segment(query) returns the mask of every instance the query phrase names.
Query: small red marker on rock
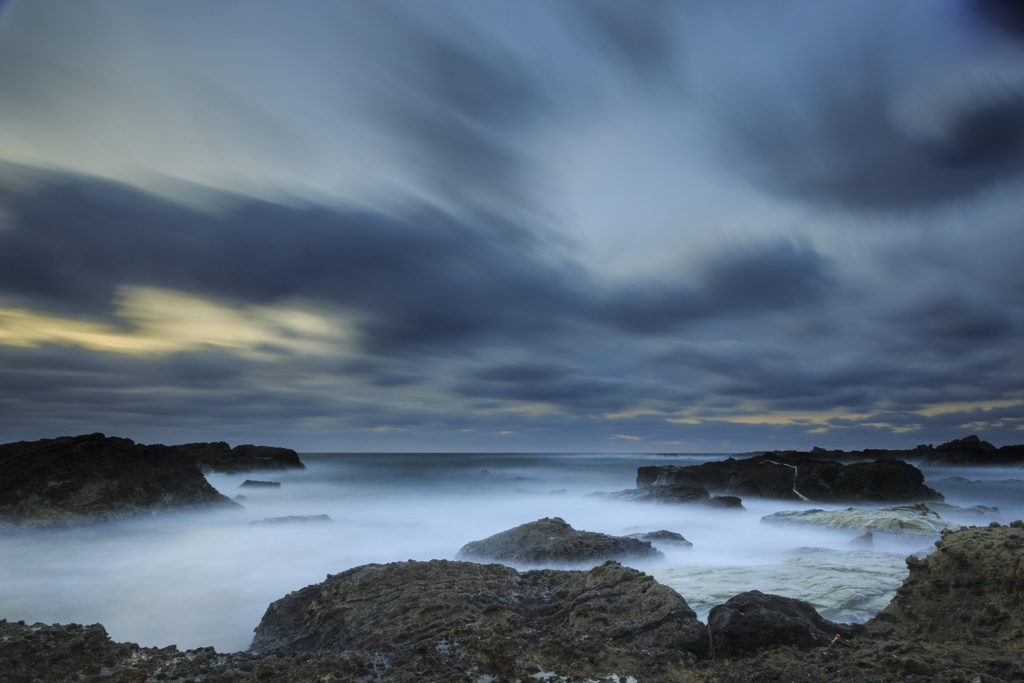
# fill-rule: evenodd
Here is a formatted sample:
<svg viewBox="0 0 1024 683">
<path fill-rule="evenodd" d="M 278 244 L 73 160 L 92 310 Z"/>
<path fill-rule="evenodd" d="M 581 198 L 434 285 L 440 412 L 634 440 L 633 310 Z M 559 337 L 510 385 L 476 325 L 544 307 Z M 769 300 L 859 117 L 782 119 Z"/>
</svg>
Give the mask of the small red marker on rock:
<svg viewBox="0 0 1024 683">
<path fill-rule="evenodd" d="M 840 640 L 840 634 L 836 634 L 835 636 L 830 643 L 830 646 L 839 640 Z"/>
</svg>

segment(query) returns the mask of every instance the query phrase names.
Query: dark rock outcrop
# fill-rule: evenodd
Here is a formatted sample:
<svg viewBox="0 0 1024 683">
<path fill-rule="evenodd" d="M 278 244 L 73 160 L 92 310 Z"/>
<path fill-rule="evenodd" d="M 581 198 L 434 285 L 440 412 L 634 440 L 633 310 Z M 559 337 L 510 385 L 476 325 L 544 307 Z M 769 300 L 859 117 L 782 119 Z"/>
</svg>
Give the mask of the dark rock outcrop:
<svg viewBox="0 0 1024 683">
<path fill-rule="evenodd" d="M 727 657 L 781 645 L 791 645 L 805 647 L 830 644 L 836 635 L 849 636 L 848 626 L 827 621 L 807 602 L 753 590 L 730 598 L 726 603 L 712 608 L 707 618 L 713 657 Z"/>
<path fill-rule="evenodd" d="M 732 458 L 690 466 L 651 466 L 638 468 L 637 487 L 643 489 L 658 486 L 688 485 L 736 496 L 784 500 L 804 500 L 814 502 L 860 502 L 871 503 L 943 500 L 943 495 L 924 485 L 924 475 L 915 467 L 900 460 L 882 460 L 844 465 L 838 462 L 782 459 L 777 455 L 767 454 L 747 459 Z"/>
<path fill-rule="evenodd" d="M 238 504 L 216 491 L 196 467 L 192 458 L 166 446 L 137 444 L 128 439 L 96 434 L 9 444 L 0 450 L 0 523 L 36 526 L 56 526 L 121 518 L 185 508 L 216 506 L 240 508 Z"/>
<path fill-rule="evenodd" d="M 974 435 L 966 437 L 942 444 L 925 452 L 924 465 L 931 466 L 1011 466 L 1024 464 L 1024 445 L 1012 445 L 998 448 Z"/>
<path fill-rule="evenodd" d="M 651 532 L 629 534 L 628 537 L 652 543 L 652 545 L 657 543 L 679 547 L 692 548 L 693 544 L 679 533 L 665 530 L 660 530 Z"/>
<path fill-rule="evenodd" d="M 547 518 L 521 525 L 481 540 L 468 543 L 461 548 L 456 556 L 460 560 L 481 561 L 496 561 L 520 565 L 537 565 L 596 563 L 611 559 L 620 560 L 662 558 L 663 554 L 646 542 L 627 537 L 618 537 L 600 533 L 575 530 L 562 518 Z"/>
<path fill-rule="evenodd" d="M 231 448 L 225 441 L 217 442 L 184 444 L 171 447 L 194 458 L 198 467 L 204 472 L 232 473 L 246 473 L 263 470 L 305 469 L 305 465 L 301 462 L 297 453 L 291 449 L 267 446 L 241 445 Z"/>
<path fill-rule="evenodd" d="M 663 504 L 706 504 L 710 499 L 710 495 L 707 490 L 699 486 L 683 484 L 679 485 L 655 485 L 642 488 L 630 489 L 611 493 L 606 496 L 610 500 L 617 500 L 633 502 L 647 502 Z"/>
<path fill-rule="evenodd" d="M 736 496 L 726 496 L 714 495 L 706 503 L 707 507 L 727 509 L 745 509 L 742 504 L 742 499 Z"/>
<path fill-rule="evenodd" d="M 256 630 L 251 651 L 366 652 L 384 661 L 388 670 L 420 673 L 422 679 L 434 680 L 439 673 L 461 671 L 476 678 L 497 677 L 502 680 L 525 680 L 542 671 L 579 680 L 612 674 L 644 680 L 672 678 L 709 653 L 707 631 L 680 595 L 645 575 L 611 561 L 587 571 L 536 570 L 522 573 L 504 566 L 435 560 L 362 566 L 327 578 L 325 582 L 303 588 L 271 604 Z"/>
<path fill-rule="evenodd" d="M 280 517 L 269 518 L 249 522 L 246 526 L 273 526 L 285 524 L 304 523 L 315 523 L 334 522 L 327 514 L 321 514 L 319 515 L 292 515 Z"/>
<path fill-rule="evenodd" d="M 935 446 L 924 444 L 912 449 L 869 449 L 849 451 L 814 448 L 810 451 L 798 451 L 792 450 L 756 453 L 750 455 L 769 456 L 774 459 L 793 460 L 809 459 L 822 461 L 855 462 L 881 460 L 903 460 L 927 466 L 976 466 L 980 465 L 1011 466 L 1024 465 L 1024 445 L 1009 445 L 998 448 L 974 435 Z"/>
<path fill-rule="evenodd" d="M 280 482 L 254 480 L 246 480 L 237 488 L 279 488 L 282 486 Z"/>
</svg>

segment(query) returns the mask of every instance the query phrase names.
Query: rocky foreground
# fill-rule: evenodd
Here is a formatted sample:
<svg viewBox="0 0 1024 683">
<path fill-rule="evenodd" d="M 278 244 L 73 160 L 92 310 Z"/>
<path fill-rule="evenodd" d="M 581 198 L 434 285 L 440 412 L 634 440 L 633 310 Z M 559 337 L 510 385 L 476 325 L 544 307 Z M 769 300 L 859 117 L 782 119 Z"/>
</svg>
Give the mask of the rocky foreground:
<svg viewBox="0 0 1024 683">
<path fill-rule="evenodd" d="M 943 532 L 937 551 L 922 560 L 912 556 L 907 561 L 910 573 L 890 605 L 865 625 L 836 625 L 820 618 L 806 603 L 751 592 L 737 596 L 711 611 L 708 628 L 696 619 L 683 597 L 642 573 L 611 561 L 588 571 L 537 570 L 521 573 L 505 566 L 445 561 L 409 562 L 357 567 L 285 596 L 268 608 L 249 652 L 218 654 L 211 647 L 183 652 L 111 642 L 101 626 L 23 624 L 0 621 L 0 680 L 18 683 L 33 681 L 202 681 L 206 683 L 296 681 L 425 681 L 470 683 L 538 680 L 555 681 L 739 681 L 946 681 L 987 683 L 1024 680 L 1024 522 Z"/>
</svg>

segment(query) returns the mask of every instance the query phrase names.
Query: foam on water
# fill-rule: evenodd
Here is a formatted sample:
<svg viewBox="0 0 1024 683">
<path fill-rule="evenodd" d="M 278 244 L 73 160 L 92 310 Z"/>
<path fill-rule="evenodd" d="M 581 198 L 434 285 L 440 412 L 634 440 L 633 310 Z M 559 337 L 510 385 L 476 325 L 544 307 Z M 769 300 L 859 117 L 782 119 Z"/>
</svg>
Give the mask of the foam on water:
<svg viewBox="0 0 1024 683">
<path fill-rule="evenodd" d="M 463 544 L 545 516 L 559 516 L 578 529 L 616 534 L 665 529 L 681 533 L 695 545 L 689 550 L 663 545 L 664 561 L 634 565 L 680 591 L 703 616 L 713 603 L 743 590 L 757 588 L 810 599 L 831 593 L 826 577 L 835 576 L 850 588 L 843 599 L 854 608 L 836 613 L 849 619 L 875 612 L 906 573 L 900 557 L 922 550 L 920 540 L 879 539 L 872 551 L 850 551 L 851 534 L 802 528 L 777 528 L 759 523 L 762 516 L 782 510 L 847 507 L 745 499 L 743 511 L 615 502 L 584 496 L 595 491 L 612 491 L 635 487 L 636 467 L 651 464 L 693 464 L 724 456 L 417 454 L 303 454 L 308 470 L 238 475 L 209 474 L 208 480 L 223 494 L 246 495 L 245 510 L 180 514 L 64 530 L 28 533 L 0 538 L 0 619 L 69 623 L 103 623 L 114 640 L 186 648 L 212 645 L 220 651 L 245 649 L 268 604 L 290 592 L 357 565 L 407 560 L 452 559 Z M 947 494 L 947 503 L 999 505 L 1001 522 L 1024 517 L 1024 481 L 1001 483 L 938 482 L 949 476 L 991 480 L 1024 479 L 1020 470 L 926 470 L 929 484 Z M 248 522 L 271 517 L 328 514 L 335 522 L 248 526 Z M 280 489 L 237 489 L 246 478 L 281 481 Z"/>
</svg>

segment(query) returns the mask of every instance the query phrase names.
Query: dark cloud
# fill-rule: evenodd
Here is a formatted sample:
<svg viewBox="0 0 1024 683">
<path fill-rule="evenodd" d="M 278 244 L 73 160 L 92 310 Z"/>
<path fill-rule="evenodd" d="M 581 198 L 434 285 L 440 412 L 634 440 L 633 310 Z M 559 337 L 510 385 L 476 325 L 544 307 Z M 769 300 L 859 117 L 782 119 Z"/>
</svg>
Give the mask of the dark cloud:
<svg viewBox="0 0 1024 683">
<path fill-rule="evenodd" d="M 814 249 L 797 246 L 789 242 L 771 242 L 722 252 L 708 258 L 700 273 L 697 287 L 646 283 L 615 293 L 607 310 L 608 319 L 619 329 L 639 333 L 665 333 L 687 323 L 704 318 L 775 312 L 816 304 L 837 287 L 837 283 L 830 273 L 830 263 Z"/>
<path fill-rule="evenodd" d="M 755 28 L 760 14 L 736 15 L 756 47 L 745 49 L 742 57 L 724 60 L 734 72 L 721 76 L 720 90 L 724 93 L 713 106 L 717 120 L 727 126 L 738 155 L 732 166 L 774 191 L 806 199 L 860 209 L 914 209 L 948 203 L 975 194 L 1000 183 L 1021 179 L 1024 167 L 1024 93 L 1006 81 L 1010 72 L 1024 78 L 1024 58 L 993 60 L 986 52 L 952 51 L 940 59 L 928 51 L 932 44 L 913 35 L 948 10 L 935 3 L 925 14 L 881 12 L 865 3 L 864 11 L 837 12 L 814 30 L 835 35 L 830 51 L 820 51 L 820 43 L 805 36 L 804 16 L 790 7 L 779 13 L 779 30 L 790 38 L 787 46 L 774 43 Z M 958 22 L 951 16 L 944 27 L 972 33 L 975 42 L 992 39 L 971 22 Z M 756 56 L 755 49 L 771 50 L 771 61 L 791 52 L 785 67 L 771 72 Z M 1010 17 L 1009 2 L 978 3 L 991 16 Z"/>
<path fill-rule="evenodd" d="M 569 28 L 579 30 L 595 44 L 600 54 L 614 62 L 621 63 L 642 79 L 650 80 L 655 79 L 678 78 L 678 55 L 680 48 L 680 33 L 675 27 L 677 4 L 666 0 L 653 0 L 642 3 L 624 3 L 605 0 L 595 0 L 587 3 L 567 2 L 558 6 L 567 14 Z"/>
</svg>

